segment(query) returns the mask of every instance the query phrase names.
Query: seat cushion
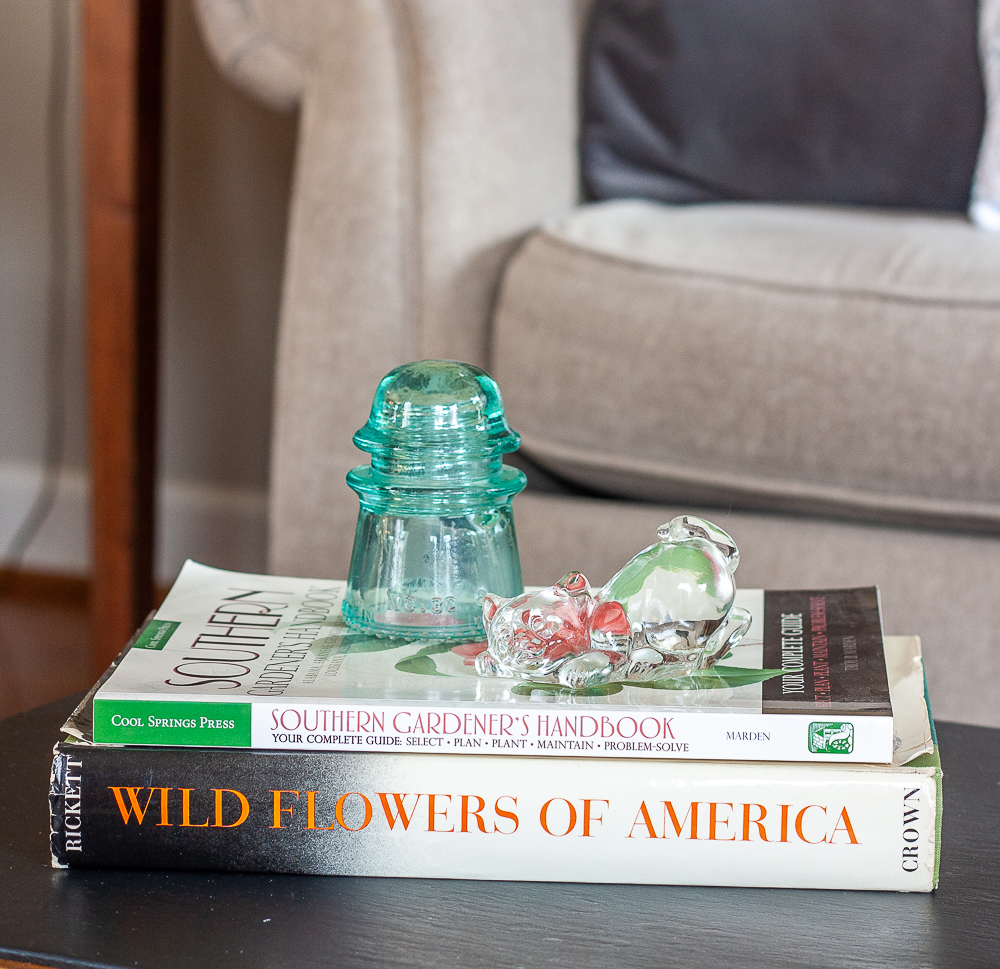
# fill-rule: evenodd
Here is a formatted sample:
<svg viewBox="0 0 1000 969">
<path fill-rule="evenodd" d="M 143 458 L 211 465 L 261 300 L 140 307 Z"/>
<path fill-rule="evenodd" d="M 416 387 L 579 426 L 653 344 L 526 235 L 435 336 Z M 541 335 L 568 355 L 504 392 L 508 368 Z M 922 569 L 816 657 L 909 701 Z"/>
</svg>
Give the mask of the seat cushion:
<svg viewBox="0 0 1000 969">
<path fill-rule="evenodd" d="M 711 203 L 682 207 L 624 200 L 585 206 L 530 236 L 507 268 L 496 308 L 492 371 L 503 389 L 508 415 L 530 457 L 567 481 L 613 496 L 788 510 L 813 510 L 892 521 L 1000 531 L 1000 237 L 976 231 L 958 216 L 740 203 Z"/>
</svg>

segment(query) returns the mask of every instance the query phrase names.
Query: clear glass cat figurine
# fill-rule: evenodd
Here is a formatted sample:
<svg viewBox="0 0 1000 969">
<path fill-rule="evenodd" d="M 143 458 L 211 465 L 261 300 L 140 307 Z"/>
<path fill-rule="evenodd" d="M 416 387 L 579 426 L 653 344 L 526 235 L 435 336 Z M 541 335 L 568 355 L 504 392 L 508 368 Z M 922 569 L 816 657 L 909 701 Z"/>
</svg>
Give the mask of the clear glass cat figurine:
<svg viewBox="0 0 1000 969">
<path fill-rule="evenodd" d="M 576 691 L 617 681 L 646 682 L 687 675 L 710 667 L 743 639 L 750 625 L 750 613 L 733 605 L 736 590 L 733 576 L 740 558 L 734 541 L 718 527 L 697 517 L 681 516 L 658 528 L 659 541 L 636 555 L 595 595 L 582 573 L 570 573 L 550 588 L 506 599 L 488 594 L 483 609 L 488 647 L 475 661 L 478 674 L 560 684 Z"/>
</svg>

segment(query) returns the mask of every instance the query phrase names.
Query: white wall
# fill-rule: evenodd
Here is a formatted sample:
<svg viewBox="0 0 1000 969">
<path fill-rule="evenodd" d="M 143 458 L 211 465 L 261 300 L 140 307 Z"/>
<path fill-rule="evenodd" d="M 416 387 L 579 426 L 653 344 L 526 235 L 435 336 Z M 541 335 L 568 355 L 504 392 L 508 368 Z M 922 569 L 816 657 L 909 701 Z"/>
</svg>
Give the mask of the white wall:
<svg viewBox="0 0 1000 969">
<path fill-rule="evenodd" d="M 294 153 L 296 117 L 273 114 L 231 87 L 219 77 L 201 44 L 188 0 L 169 0 L 168 9 L 164 162 L 159 478 L 158 580 L 169 582 L 186 556 L 233 568 L 263 570 L 265 555 L 265 515 L 273 362 L 287 204 Z M 0 271 L 0 550 L 4 549 L 34 495 L 40 476 L 45 434 L 46 329 L 50 259 L 46 162 L 46 109 L 52 72 L 51 27 L 58 10 L 69 22 L 66 227 L 67 350 L 65 383 L 67 420 L 66 466 L 54 512 L 25 557 L 28 566 L 82 573 L 89 569 L 88 495 L 79 130 L 79 0 L 1 0 L 0 5 Z"/>
</svg>

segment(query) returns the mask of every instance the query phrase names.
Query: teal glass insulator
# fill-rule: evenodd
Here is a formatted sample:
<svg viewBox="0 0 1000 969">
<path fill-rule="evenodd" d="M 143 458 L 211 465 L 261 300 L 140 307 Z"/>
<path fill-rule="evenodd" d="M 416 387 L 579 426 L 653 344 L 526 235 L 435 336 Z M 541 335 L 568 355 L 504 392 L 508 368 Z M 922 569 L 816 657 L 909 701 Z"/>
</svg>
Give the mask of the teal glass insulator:
<svg viewBox="0 0 1000 969">
<path fill-rule="evenodd" d="M 477 639 L 485 636 L 481 609 L 487 592 L 507 597 L 522 593 L 523 587 L 511 501 L 527 485 L 523 473 L 502 463 L 502 456 L 517 449 L 521 438 L 508 426 L 496 381 L 478 367 L 453 361 L 425 360 L 404 365 L 390 372 L 378 385 L 368 422 L 354 436 L 355 445 L 371 454 L 371 463 L 350 470 L 346 481 L 358 495 L 361 503 L 343 610 L 348 623 L 374 635 L 415 638 Z"/>
</svg>

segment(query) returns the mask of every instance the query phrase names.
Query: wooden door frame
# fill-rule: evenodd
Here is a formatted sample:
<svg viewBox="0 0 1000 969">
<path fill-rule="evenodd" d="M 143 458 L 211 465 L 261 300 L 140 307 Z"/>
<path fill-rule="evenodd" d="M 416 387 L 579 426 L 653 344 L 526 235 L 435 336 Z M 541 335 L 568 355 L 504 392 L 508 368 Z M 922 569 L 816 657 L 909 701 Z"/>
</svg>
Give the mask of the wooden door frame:
<svg viewBox="0 0 1000 969">
<path fill-rule="evenodd" d="M 103 672 L 153 606 L 154 485 L 157 432 L 157 370 L 161 156 L 163 96 L 164 0 L 83 0 L 83 75 L 87 306 L 91 436 L 94 659 L 95 673 Z"/>
</svg>

